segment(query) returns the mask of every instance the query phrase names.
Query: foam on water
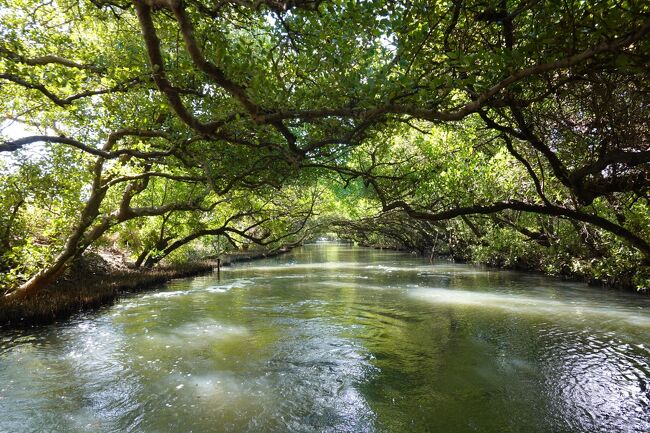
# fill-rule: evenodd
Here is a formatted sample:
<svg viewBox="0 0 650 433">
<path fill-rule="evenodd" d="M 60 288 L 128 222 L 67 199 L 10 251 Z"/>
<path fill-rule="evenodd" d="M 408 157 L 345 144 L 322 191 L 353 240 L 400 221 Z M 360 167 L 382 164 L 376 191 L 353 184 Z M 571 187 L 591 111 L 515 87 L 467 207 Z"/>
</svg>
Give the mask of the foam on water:
<svg viewBox="0 0 650 433">
<path fill-rule="evenodd" d="M 187 291 L 174 291 L 160 292 L 152 294 L 150 294 L 142 296 L 143 299 L 152 298 L 168 298 L 185 295 L 189 293 L 189 291 L 185 290 Z"/>
</svg>

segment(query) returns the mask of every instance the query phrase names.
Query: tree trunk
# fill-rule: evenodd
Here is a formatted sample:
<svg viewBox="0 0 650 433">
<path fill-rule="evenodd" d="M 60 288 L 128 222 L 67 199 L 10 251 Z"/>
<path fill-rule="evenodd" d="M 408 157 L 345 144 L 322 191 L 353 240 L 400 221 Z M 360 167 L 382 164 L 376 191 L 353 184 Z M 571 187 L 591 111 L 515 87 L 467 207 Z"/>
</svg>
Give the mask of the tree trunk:
<svg viewBox="0 0 650 433">
<path fill-rule="evenodd" d="M 79 222 L 72 233 L 68 238 L 63 249 L 56 258 L 53 263 L 33 276 L 14 291 L 6 296 L 15 297 L 28 297 L 32 296 L 55 281 L 59 277 L 66 267 L 80 252 L 80 244 L 88 227 L 94 222 L 99 214 L 99 209 L 107 191 L 105 187 L 101 187 L 93 190 L 89 199 L 83 211 Z"/>
<path fill-rule="evenodd" d="M 22 298 L 31 297 L 55 281 L 60 276 L 67 266 L 76 256 L 78 242 L 81 234 L 76 232 L 75 235 L 71 236 L 66 243 L 64 250 L 57 256 L 53 263 L 33 276 L 16 290 L 8 295 L 9 297 Z"/>
<path fill-rule="evenodd" d="M 145 248 L 140 254 L 136 260 L 134 264 L 135 269 L 136 268 L 140 268 L 144 262 L 148 257 L 151 251 L 151 249 L 149 248 Z"/>
</svg>

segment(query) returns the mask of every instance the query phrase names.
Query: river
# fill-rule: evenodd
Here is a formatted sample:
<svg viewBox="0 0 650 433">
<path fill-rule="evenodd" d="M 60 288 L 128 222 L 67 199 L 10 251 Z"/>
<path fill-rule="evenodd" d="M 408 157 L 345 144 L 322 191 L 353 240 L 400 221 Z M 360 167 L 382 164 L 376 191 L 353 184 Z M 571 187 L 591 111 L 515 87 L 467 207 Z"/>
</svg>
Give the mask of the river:
<svg viewBox="0 0 650 433">
<path fill-rule="evenodd" d="M 325 243 L 306 246 L 279 257 L 224 268 L 219 278 L 215 275 L 173 281 L 156 291 L 127 296 L 112 306 L 49 327 L 0 333 L 0 432 L 286 432 L 650 432 L 650 298 L 597 289 L 533 274 L 500 271 L 449 262 L 433 262 L 406 254 Z"/>
</svg>

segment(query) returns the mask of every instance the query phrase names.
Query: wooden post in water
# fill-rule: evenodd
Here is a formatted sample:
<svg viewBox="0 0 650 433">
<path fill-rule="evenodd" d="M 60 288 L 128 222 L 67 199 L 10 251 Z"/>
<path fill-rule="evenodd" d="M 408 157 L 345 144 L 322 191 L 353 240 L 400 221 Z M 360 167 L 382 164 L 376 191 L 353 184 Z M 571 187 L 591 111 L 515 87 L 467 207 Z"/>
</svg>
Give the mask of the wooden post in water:
<svg viewBox="0 0 650 433">
<path fill-rule="evenodd" d="M 220 258 L 217 258 L 217 275 L 218 279 L 220 278 L 220 274 L 221 260 Z"/>
</svg>

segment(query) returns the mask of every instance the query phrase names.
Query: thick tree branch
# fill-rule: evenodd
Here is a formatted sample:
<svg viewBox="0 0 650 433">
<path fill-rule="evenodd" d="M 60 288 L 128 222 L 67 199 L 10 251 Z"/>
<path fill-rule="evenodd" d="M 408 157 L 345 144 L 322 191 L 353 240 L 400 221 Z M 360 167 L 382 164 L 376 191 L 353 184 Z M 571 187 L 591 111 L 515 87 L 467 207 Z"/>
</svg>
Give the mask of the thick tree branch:
<svg viewBox="0 0 650 433">
<path fill-rule="evenodd" d="M 104 73 L 105 69 L 92 64 L 83 64 L 69 59 L 54 55 L 48 55 L 30 58 L 19 54 L 12 51 L 3 46 L 0 45 L 0 55 L 8 59 L 31 66 L 42 66 L 50 64 L 55 64 L 71 68 L 86 70 L 99 74 Z"/>
<path fill-rule="evenodd" d="M 130 129 L 123 129 L 114 132 L 109 135 L 104 147 L 101 149 L 86 145 L 79 141 L 65 136 L 55 136 L 39 135 L 23 137 L 15 140 L 4 142 L 0 142 L 0 152 L 11 152 L 16 151 L 28 145 L 40 142 L 65 144 L 81 150 L 90 154 L 107 159 L 114 159 L 124 155 L 142 159 L 169 156 L 175 153 L 176 145 L 167 150 L 157 151 L 141 151 L 134 149 L 121 149 L 108 151 L 106 148 L 112 149 L 116 143 L 120 140 L 130 136 L 145 138 L 162 138 L 170 142 L 171 138 L 167 134 L 161 131 Z"/>
<path fill-rule="evenodd" d="M 194 28 L 181 2 L 177 0 L 169 0 L 169 6 L 173 12 L 179 24 L 186 48 L 192 60 L 198 68 L 210 77 L 235 98 L 248 112 L 256 123 L 261 123 L 260 115 L 264 110 L 258 105 L 251 100 L 244 86 L 240 85 L 229 78 L 227 76 L 223 70 L 213 63 L 207 60 L 201 51 L 194 36 Z M 296 146 L 296 137 L 280 119 L 268 122 L 274 127 L 284 136 L 292 151 L 299 153 L 300 151 Z"/>
<path fill-rule="evenodd" d="M 496 213 L 506 210 L 515 210 L 565 218 L 588 223 L 617 235 L 638 249 L 645 256 L 645 260 L 650 262 L 650 243 L 623 227 L 607 219 L 600 216 L 558 206 L 533 204 L 514 200 L 510 200 L 486 205 L 479 205 L 459 207 L 436 213 L 416 210 L 402 200 L 384 204 L 383 208 L 384 212 L 394 209 L 402 209 L 411 217 L 428 221 L 440 221 L 452 219 L 464 215 L 487 215 Z"/>
<path fill-rule="evenodd" d="M 178 89 L 171 84 L 166 75 L 164 66 L 164 62 L 160 46 L 160 39 L 158 38 L 151 14 L 151 7 L 146 4 L 143 1 L 137 0 L 134 3 L 150 64 L 154 81 L 159 90 L 163 93 L 171 107 L 181 120 L 197 132 L 209 136 L 214 135 L 217 131 L 226 121 L 218 121 L 207 123 L 202 122 L 191 114 L 186 108 L 180 96 Z"/>
</svg>

